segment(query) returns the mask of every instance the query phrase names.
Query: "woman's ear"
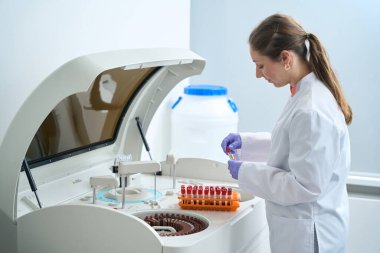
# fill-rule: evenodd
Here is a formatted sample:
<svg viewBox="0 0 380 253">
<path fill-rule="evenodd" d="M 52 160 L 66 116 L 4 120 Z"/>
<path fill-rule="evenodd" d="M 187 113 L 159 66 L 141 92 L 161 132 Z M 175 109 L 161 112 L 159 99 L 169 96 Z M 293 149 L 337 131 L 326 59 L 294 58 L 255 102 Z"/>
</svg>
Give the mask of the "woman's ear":
<svg viewBox="0 0 380 253">
<path fill-rule="evenodd" d="M 286 65 L 290 65 L 291 63 L 291 56 L 292 58 L 290 51 L 286 50 L 283 50 L 280 55 L 281 55 L 281 59 L 282 63 L 286 66 Z"/>
</svg>

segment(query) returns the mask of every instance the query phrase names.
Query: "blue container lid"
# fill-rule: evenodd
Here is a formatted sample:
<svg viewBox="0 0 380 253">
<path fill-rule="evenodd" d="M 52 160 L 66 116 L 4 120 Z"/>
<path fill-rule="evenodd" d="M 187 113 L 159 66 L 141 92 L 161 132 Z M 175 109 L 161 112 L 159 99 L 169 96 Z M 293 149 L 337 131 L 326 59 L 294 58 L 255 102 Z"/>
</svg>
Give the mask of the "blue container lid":
<svg viewBox="0 0 380 253">
<path fill-rule="evenodd" d="M 215 85 L 211 85 L 200 84 L 196 85 L 190 85 L 184 88 L 184 93 L 188 95 L 207 96 L 218 96 L 227 95 L 227 88 L 223 86 Z"/>
</svg>

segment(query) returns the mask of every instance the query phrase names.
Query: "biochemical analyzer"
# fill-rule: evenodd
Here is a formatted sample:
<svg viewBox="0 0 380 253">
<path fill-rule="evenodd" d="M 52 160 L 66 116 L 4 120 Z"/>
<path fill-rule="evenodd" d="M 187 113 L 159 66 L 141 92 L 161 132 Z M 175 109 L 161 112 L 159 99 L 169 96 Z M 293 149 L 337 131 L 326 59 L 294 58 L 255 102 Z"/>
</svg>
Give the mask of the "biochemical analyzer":
<svg viewBox="0 0 380 253">
<path fill-rule="evenodd" d="M 226 164 L 212 160 L 193 158 L 177 159 L 170 153 L 165 161 L 141 161 L 141 154 L 146 141 L 144 136 L 158 107 L 174 86 L 187 77 L 201 73 L 206 61 L 187 49 L 137 49 L 106 52 L 82 56 L 65 63 L 34 88 L 21 104 L 7 127 L 0 145 L 1 176 L 0 181 L 0 224 L 8 224 L 0 227 L 0 242 L 15 246 L 18 253 L 67 252 L 158 252 L 162 253 L 189 252 L 262 252 L 267 243 L 267 229 L 263 200 L 240 191 L 228 172 Z"/>
</svg>

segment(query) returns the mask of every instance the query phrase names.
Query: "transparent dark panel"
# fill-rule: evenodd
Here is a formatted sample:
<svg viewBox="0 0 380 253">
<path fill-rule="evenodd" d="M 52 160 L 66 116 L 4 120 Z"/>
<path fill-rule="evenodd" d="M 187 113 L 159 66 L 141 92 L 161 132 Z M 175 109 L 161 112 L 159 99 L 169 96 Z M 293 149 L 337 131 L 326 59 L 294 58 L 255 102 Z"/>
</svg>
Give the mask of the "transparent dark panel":
<svg viewBox="0 0 380 253">
<path fill-rule="evenodd" d="M 113 143 L 116 139 L 122 118 L 136 93 L 156 70 L 158 68 L 152 68 L 125 70 L 121 68 L 106 71 L 97 76 L 95 80 L 87 92 L 83 92 L 71 95 L 60 102 L 50 113 L 43 122 L 34 137 L 28 149 L 26 156 L 29 163 L 33 167 L 60 159 Z"/>
</svg>

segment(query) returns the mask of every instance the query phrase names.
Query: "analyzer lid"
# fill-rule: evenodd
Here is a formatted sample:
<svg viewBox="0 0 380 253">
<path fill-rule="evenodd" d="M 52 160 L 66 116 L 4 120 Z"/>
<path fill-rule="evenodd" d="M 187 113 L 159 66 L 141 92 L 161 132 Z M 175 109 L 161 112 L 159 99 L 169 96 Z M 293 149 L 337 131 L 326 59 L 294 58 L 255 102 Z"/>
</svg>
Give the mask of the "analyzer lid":
<svg viewBox="0 0 380 253">
<path fill-rule="evenodd" d="M 84 157 L 76 155 L 95 149 L 102 150 L 106 148 L 115 153 L 122 151 L 133 156 L 134 160 L 138 160 L 141 154 L 142 142 L 136 126 L 135 117 L 139 117 L 143 124 L 142 129 L 146 131 L 153 116 L 161 102 L 174 86 L 186 77 L 200 73 L 204 69 L 205 62 L 201 57 L 186 49 L 167 49 L 142 49 L 113 51 L 81 56 L 66 63 L 52 73 L 32 91 L 16 112 L 8 126 L 0 146 L 0 159 L 2 163 L 2 175 L 0 179 L 0 210 L 11 218 L 15 220 L 17 197 L 17 184 L 22 162 L 25 156 L 32 166 L 45 166 L 50 163 L 59 160 L 63 163 L 70 161 L 75 157 L 75 162 L 67 162 L 65 166 L 75 166 L 79 163 L 85 164 L 98 157 Z"/>
</svg>

